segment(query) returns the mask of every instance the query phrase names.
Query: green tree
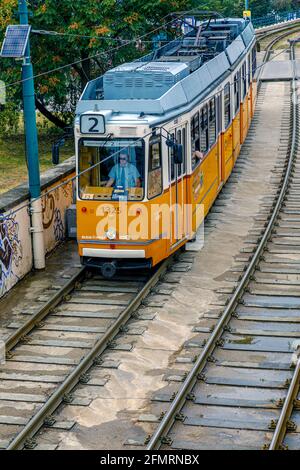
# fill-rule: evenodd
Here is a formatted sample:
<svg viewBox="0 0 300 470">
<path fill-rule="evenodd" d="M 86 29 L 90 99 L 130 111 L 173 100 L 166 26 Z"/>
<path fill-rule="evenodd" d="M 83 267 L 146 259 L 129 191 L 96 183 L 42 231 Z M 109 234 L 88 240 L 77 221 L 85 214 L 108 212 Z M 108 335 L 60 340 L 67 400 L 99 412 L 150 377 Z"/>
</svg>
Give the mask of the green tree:
<svg viewBox="0 0 300 470">
<path fill-rule="evenodd" d="M 272 11 L 272 7 L 271 0 L 250 0 L 249 3 L 250 9 L 252 12 L 252 16 L 257 18 L 258 17 L 264 16 L 268 14 L 268 13 Z"/>
<path fill-rule="evenodd" d="M 30 0 L 29 6 L 33 14 L 30 20 L 34 30 L 48 30 L 60 33 L 59 35 L 51 35 L 31 34 L 32 58 L 36 75 L 58 68 L 56 72 L 38 77 L 35 81 L 36 89 L 36 100 L 37 108 L 47 117 L 58 126 L 64 127 L 73 114 L 75 105 L 87 81 L 101 74 L 114 65 L 138 57 L 151 45 L 151 35 L 144 39 L 150 42 L 133 43 L 125 47 L 121 47 L 123 40 L 131 40 L 161 26 L 167 20 L 163 19 L 172 12 L 190 8 L 194 2 L 190 0 L 148 0 L 101 0 L 34 0 Z M 0 79 L 10 82 L 20 79 L 20 69 L 12 59 L 0 60 Z M 0 11 L 0 41 L 2 38 L 7 24 L 17 21 L 12 19 L 13 12 L 17 7 L 17 0 L 3 0 L 5 4 L 5 9 Z M 20 87 L 13 87 L 13 100 L 20 105 L 21 99 Z M 71 62 L 76 62 L 69 68 L 61 68 Z"/>
<path fill-rule="evenodd" d="M 6 97 L 6 106 L 1 106 L 0 115 L 0 135 L 10 129 L 13 134 L 18 126 L 19 119 L 20 103 L 19 95 L 20 87 L 7 87 L 5 91 Z M 0 39 L 1 43 L 7 26 L 12 23 L 13 12 L 17 5 L 17 0 L 1 0 L 0 19 Z M 1 95 L 3 91 L 3 83 L 10 83 L 20 79 L 20 76 L 11 60 L 4 60 L 0 59 L 0 79 Z"/>
<path fill-rule="evenodd" d="M 58 35 L 31 34 L 31 48 L 35 74 L 39 76 L 35 80 L 37 107 L 44 115 L 58 126 L 63 127 L 71 121 L 76 103 L 87 81 L 100 75 L 116 64 L 131 60 L 147 52 L 151 47 L 152 34 L 143 38 L 143 41 L 135 42 L 135 38 L 149 33 L 155 29 L 164 29 L 171 33 L 170 28 L 163 26 L 170 18 L 170 13 L 195 8 L 218 11 L 227 16 L 241 16 L 244 8 L 244 0 L 101 0 L 29 0 L 28 4 L 32 14 L 30 21 L 34 30 L 56 31 Z M 17 8 L 17 0 L 1 0 L 0 17 L 0 41 L 1 43 L 7 25 L 18 21 L 13 15 Z M 11 59 L 0 59 L 0 79 L 10 84 L 21 79 L 19 63 Z M 9 123 L 21 108 L 21 85 L 7 88 L 7 97 L 10 103 L 6 109 L 10 114 Z M 271 2 L 282 2 L 286 0 L 250 0 L 250 7 L 255 17 L 264 15 L 272 10 Z M 122 41 L 132 40 L 132 43 L 122 47 Z M 54 69 L 58 70 L 50 74 L 40 75 Z M 63 68 L 66 64 L 74 63 L 71 67 Z"/>
<path fill-rule="evenodd" d="M 292 10 L 292 0 L 272 0 L 271 3 L 272 7 L 276 12 Z"/>
</svg>

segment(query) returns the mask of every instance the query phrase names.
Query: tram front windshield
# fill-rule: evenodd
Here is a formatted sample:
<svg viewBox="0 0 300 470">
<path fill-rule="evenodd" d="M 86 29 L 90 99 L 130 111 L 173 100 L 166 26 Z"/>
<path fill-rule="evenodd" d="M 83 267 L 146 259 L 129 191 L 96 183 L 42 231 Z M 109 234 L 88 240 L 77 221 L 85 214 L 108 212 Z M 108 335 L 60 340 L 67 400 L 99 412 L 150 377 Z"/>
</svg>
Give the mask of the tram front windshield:
<svg viewBox="0 0 300 470">
<path fill-rule="evenodd" d="M 145 158 L 144 141 L 140 139 L 116 139 L 104 140 L 81 139 L 79 142 L 79 173 L 84 172 L 79 178 L 79 198 L 86 200 L 141 200 L 144 196 L 144 164 Z"/>
</svg>

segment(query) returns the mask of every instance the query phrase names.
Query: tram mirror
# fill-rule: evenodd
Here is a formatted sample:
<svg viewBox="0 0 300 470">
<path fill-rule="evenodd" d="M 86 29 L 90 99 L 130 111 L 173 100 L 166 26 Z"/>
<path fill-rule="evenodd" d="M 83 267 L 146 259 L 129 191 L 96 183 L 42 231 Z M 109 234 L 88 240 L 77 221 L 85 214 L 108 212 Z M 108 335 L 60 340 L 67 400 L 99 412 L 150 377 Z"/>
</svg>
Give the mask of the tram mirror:
<svg viewBox="0 0 300 470">
<path fill-rule="evenodd" d="M 55 165 L 59 164 L 59 158 L 60 154 L 59 147 L 57 144 L 53 144 L 52 149 L 52 163 Z"/>
<path fill-rule="evenodd" d="M 183 146 L 180 144 L 175 144 L 174 147 L 174 163 L 177 164 L 182 164 L 183 162 Z"/>
<path fill-rule="evenodd" d="M 52 163 L 55 165 L 59 164 L 60 156 L 60 147 L 62 147 L 65 143 L 65 139 L 61 139 L 53 144 L 52 149 Z"/>
</svg>

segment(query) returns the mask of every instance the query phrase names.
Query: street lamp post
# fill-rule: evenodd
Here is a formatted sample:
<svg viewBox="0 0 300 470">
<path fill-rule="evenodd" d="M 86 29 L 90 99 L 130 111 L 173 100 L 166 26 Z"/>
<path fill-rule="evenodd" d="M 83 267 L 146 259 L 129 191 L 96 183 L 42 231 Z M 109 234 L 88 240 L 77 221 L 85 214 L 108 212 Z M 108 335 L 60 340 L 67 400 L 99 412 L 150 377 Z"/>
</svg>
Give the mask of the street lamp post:
<svg viewBox="0 0 300 470">
<path fill-rule="evenodd" d="M 36 119 L 35 97 L 33 71 L 30 54 L 30 45 L 28 41 L 22 67 L 23 106 L 24 112 L 24 120 L 26 140 L 26 150 L 28 165 L 29 188 L 31 204 L 30 208 L 31 218 L 31 226 L 33 254 L 34 265 L 35 269 L 45 269 L 45 254 L 43 228 L 42 213 L 42 206 L 40 197 L 41 193 L 40 182 L 40 174 L 38 150 L 38 139 Z M 20 25 L 28 25 L 28 10 L 26 0 L 18 0 L 19 8 Z"/>
</svg>

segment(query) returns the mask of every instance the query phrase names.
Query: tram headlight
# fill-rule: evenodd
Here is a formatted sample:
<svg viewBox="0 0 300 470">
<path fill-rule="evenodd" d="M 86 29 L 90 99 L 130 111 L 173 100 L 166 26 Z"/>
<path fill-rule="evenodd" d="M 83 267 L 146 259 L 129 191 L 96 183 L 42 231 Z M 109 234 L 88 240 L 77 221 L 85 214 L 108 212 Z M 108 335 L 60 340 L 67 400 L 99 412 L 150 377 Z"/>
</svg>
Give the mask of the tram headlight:
<svg viewBox="0 0 300 470">
<path fill-rule="evenodd" d="M 116 230 L 114 228 L 110 228 L 106 231 L 106 235 L 109 240 L 113 240 L 116 239 Z"/>
</svg>

